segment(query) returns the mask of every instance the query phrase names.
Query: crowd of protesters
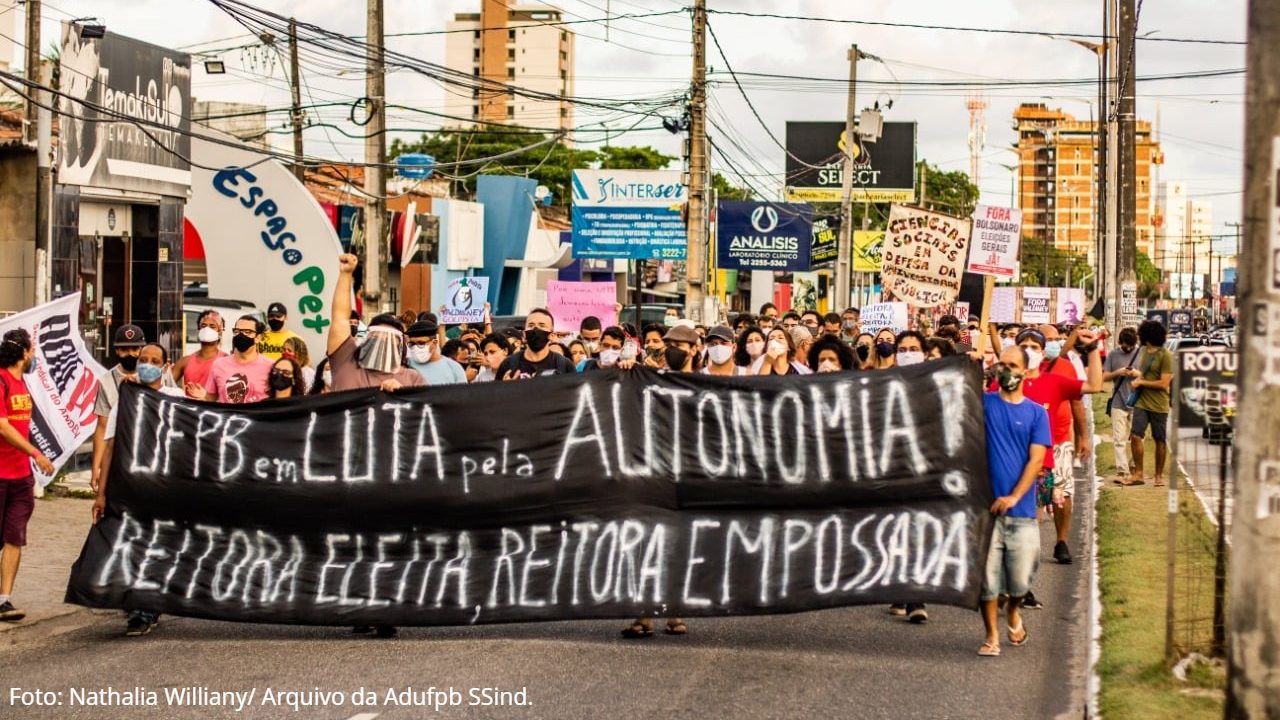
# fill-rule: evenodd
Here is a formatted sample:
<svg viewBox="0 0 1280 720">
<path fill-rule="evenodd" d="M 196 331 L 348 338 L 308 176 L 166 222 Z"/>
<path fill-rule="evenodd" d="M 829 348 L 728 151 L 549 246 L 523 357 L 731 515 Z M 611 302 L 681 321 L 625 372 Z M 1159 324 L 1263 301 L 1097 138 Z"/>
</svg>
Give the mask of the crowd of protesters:
<svg viewBox="0 0 1280 720">
<path fill-rule="evenodd" d="M 1093 446 L 1088 397 L 1112 382 L 1109 409 L 1116 432 L 1117 483 L 1143 484 L 1143 439 L 1149 428 L 1157 449 L 1157 484 L 1164 464 L 1172 357 L 1164 347 L 1164 328 L 1154 321 L 1122 331 L 1104 363 L 1099 336 L 1087 327 L 993 325 L 985 329 L 948 315 L 913 328 L 863 327 L 857 308 L 824 314 L 811 309 L 781 313 L 772 303 L 708 327 L 682 318 L 670 307 L 661 324 L 604 326 L 596 316 L 584 319 L 576 332 L 557 332 L 553 315 L 540 307 L 527 312 L 522 327 L 495 329 L 487 308 L 483 326 L 443 326 L 433 312 L 376 315 L 365 324 L 351 304 L 355 256 L 342 255 L 331 309 L 332 317 L 322 358 L 313 356 L 304 339 L 284 329 L 287 308 L 281 303 L 270 304 L 266 324 L 248 314 L 231 320 L 232 353 L 221 351 L 227 320 L 211 309 L 198 317 L 198 350 L 171 363 L 161 345 L 149 344 L 138 326 L 124 325 L 114 333 L 115 364 L 102 382 L 95 409 L 100 425 L 94 437 L 91 482 L 98 495 L 93 510 L 95 523 L 104 511 L 120 383 L 134 382 L 168 394 L 224 404 L 284 401 L 304 395 L 372 388 L 390 392 L 409 387 L 524 380 L 540 376 L 646 367 L 659 371 L 740 377 L 874 371 L 913 366 L 964 353 L 983 365 L 989 387 L 984 400 L 988 463 L 996 519 L 980 606 L 987 634 L 978 654 L 999 656 L 998 614 L 1004 608 L 1010 645 L 1028 641 L 1020 610 L 1044 607 L 1031 590 L 1042 551 L 1038 519 L 1051 515 L 1057 532 L 1051 556 L 1061 565 L 1073 562 L 1068 544 L 1076 464 L 1090 460 Z M 29 337 L 15 330 L 0 345 L 0 377 L 5 393 L 0 423 L 0 513 L 3 523 L 4 558 L 0 582 L 0 621 L 22 617 L 9 601 L 30 510 L 30 456 L 43 468 L 48 461 L 26 441 L 30 402 L 22 377 L 35 362 Z M 126 635 L 149 634 L 159 618 L 154 612 L 128 612 Z M 888 611 L 918 624 L 929 620 L 925 605 L 894 604 Z M 653 620 L 643 616 L 623 629 L 626 638 L 652 635 Z M 676 617 L 668 618 L 665 632 L 684 635 L 688 625 Z M 355 628 L 387 638 L 397 633 L 393 626 Z"/>
</svg>

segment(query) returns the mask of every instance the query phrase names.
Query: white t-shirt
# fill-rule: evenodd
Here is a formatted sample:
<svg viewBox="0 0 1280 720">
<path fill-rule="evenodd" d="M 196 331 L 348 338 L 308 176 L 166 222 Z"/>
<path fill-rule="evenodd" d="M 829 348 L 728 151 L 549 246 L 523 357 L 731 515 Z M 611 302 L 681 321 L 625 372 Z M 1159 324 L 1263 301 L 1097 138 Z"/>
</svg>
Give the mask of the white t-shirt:
<svg viewBox="0 0 1280 720">
<path fill-rule="evenodd" d="M 749 374 L 747 368 L 735 365 L 734 368 L 733 376 L 745 376 Z M 710 366 L 704 366 L 700 372 L 702 374 L 711 375 Z"/>
<path fill-rule="evenodd" d="M 760 355 L 751 365 L 749 375 L 759 375 L 765 359 L 767 355 Z M 792 361 L 790 366 L 794 369 L 796 374 L 803 375 L 812 374 L 812 370 L 797 361 Z"/>
<path fill-rule="evenodd" d="M 119 403 L 115 402 L 108 415 L 107 424 L 104 433 L 104 440 L 109 440 L 113 439 L 116 432 L 117 418 L 119 410 Z M 175 397 L 186 398 L 184 390 L 174 387 L 162 386 L 157 390 L 162 394 Z"/>
</svg>

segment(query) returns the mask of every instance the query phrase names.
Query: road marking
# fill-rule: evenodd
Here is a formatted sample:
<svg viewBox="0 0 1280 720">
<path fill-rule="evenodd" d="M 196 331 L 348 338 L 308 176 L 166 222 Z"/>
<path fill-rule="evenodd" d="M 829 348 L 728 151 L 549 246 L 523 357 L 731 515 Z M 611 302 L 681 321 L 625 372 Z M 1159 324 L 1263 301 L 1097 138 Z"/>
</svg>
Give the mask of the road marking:
<svg viewBox="0 0 1280 720">
<path fill-rule="evenodd" d="M 360 713 L 347 718 L 347 720 L 373 720 L 378 717 L 381 713 Z"/>
</svg>

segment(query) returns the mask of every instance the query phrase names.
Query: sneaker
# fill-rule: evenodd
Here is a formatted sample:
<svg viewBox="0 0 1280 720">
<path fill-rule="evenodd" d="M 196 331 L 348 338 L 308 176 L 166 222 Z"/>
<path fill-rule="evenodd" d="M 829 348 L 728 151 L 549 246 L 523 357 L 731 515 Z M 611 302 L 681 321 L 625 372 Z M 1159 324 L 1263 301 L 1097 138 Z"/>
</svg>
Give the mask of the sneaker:
<svg viewBox="0 0 1280 720">
<path fill-rule="evenodd" d="M 378 625 L 376 627 L 375 634 L 377 638 L 384 639 L 395 638 L 398 634 L 398 630 L 396 626 L 388 625 Z"/>
<path fill-rule="evenodd" d="M 895 616 L 907 616 L 907 606 L 904 604 L 890 604 L 888 611 L 889 614 Z"/>
<path fill-rule="evenodd" d="M 1067 544 L 1065 541 L 1058 541 L 1055 546 L 1053 555 L 1056 562 L 1060 564 L 1071 564 L 1073 560 Z"/>
<path fill-rule="evenodd" d="M 0 621 L 9 622 L 16 622 L 22 620 L 25 616 L 25 612 L 13 606 L 11 602 L 6 600 L 3 604 L 0 604 Z"/>
<path fill-rule="evenodd" d="M 1020 607 L 1030 609 L 1043 609 L 1044 607 L 1043 603 L 1036 598 L 1032 592 L 1029 591 L 1024 597 Z"/>
<path fill-rule="evenodd" d="M 908 618 L 909 622 L 916 624 L 922 624 L 927 622 L 928 618 L 927 610 L 924 604 L 909 605 L 907 609 Z"/>
<path fill-rule="evenodd" d="M 154 627 L 153 623 L 141 617 L 133 617 L 128 620 L 125 636 L 130 637 L 136 637 L 143 636 L 150 633 Z"/>
</svg>

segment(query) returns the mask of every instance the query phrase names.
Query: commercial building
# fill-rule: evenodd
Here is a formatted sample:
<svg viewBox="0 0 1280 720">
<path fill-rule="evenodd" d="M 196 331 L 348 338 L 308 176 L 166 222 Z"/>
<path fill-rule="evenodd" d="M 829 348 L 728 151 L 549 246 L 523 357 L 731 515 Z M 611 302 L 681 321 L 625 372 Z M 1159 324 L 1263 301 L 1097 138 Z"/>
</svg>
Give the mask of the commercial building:
<svg viewBox="0 0 1280 720">
<path fill-rule="evenodd" d="M 445 64 L 450 68 L 493 83 L 493 89 L 468 89 L 446 85 L 445 113 L 458 125 L 465 126 L 477 123 L 500 123 L 532 128 L 571 129 L 574 123 L 573 107 L 566 99 L 573 94 L 574 34 L 563 26 L 550 24 L 562 21 L 562 11 L 549 5 L 539 4 L 508 5 L 500 0 L 481 0 L 481 12 L 456 14 L 447 25 Z M 504 86 L 514 86 L 543 95 L 543 100 L 512 93 Z"/>
<path fill-rule="evenodd" d="M 266 106 L 259 104 L 195 100 L 193 104 L 192 123 L 224 132 L 248 144 L 263 148 L 269 148 L 271 144 L 268 139 Z"/>
<path fill-rule="evenodd" d="M 1185 183 L 1176 181 L 1160 182 L 1156 199 L 1156 214 L 1154 222 L 1157 241 L 1152 261 L 1164 273 L 1187 273 L 1208 274 L 1213 235 L 1212 204 L 1205 200 L 1192 200 L 1187 196 Z"/>
<path fill-rule="evenodd" d="M 1094 261 L 1097 198 L 1098 146 L 1098 121 L 1080 120 L 1059 109 L 1050 109 L 1043 103 L 1023 103 L 1014 112 L 1014 128 L 1018 134 L 1015 150 L 1018 155 L 1018 203 L 1023 212 L 1023 237 L 1054 243 L 1054 247 L 1071 251 Z M 1137 187 L 1137 249 L 1152 257 L 1155 245 L 1154 212 L 1152 179 L 1153 167 L 1163 161 L 1159 143 L 1153 141 L 1150 122 L 1138 120 L 1136 124 Z"/>
</svg>

